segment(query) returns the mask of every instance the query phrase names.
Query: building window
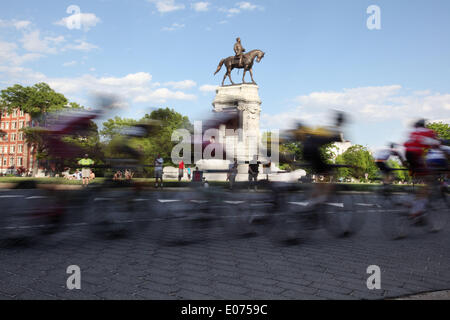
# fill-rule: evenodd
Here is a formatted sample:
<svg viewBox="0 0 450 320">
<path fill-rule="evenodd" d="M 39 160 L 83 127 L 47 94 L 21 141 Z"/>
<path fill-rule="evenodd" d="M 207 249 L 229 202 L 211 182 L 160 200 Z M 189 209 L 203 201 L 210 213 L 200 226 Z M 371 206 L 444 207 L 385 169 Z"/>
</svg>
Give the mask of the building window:
<svg viewBox="0 0 450 320">
<path fill-rule="evenodd" d="M 20 110 L 20 116 L 24 116 L 24 111 L 22 110 Z"/>
<path fill-rule="evenodd" d="M 17 116 L 17 112 L 18 111 L 14 110 L 12 115 L 14 116 L 12 117 L 16 117 Z"/>
<path fill-rule="evenodd" d="M 13 122 L 12 123 L 12 129 L 17 129 L 17 122 L 15 121 Z"/>
<path fill-rule="evenodd" d="M 5 158 L 7 157 L 3 158 L 3 166 L 7 166 L 7 158 Z"/>
<path fill-rule="evenodd" d="M 19 133 L 18 138 L 19 141 L 23 141 L 23 133 L 21 133 L 23 132 Z"/>
<path fill-rule="evenodd" d="M 5 129 L 9 129 L 9 122 L 6 122 L 5 125 Z"/>
<path fill-rule="evenodd" d="M 8 134 L 5 134 L 3 138 L 4 141 L 8 141 Z"/>
<path fill-rule="evenodd" d="M 10 146 L 10 153 L 15 153 L 15 146 Z"/>
<path fill-rule="evenodd" d="M 21 120 L 19 123 L 19 129 L 22 129 L 24 124 L 23 120 L 22 122 Z"/>
<path fill-rule="evenodd" d="M 14 134 L 11 134 L 11 141 L 15 141 L 16 139 L 16 134 L 12 133 Z"/>
<path fill-rule="evenodd" d="M 18 153 L 23 153 L 23 145 L 21 144 L 19 145 L 18 146 Z"/>
<path fill-rule="evenodd" d="M 3 121 L 1 124 L 1 129 L 4 129 L 5 128 L 5 124 Z"/>
<path fill-rule="evenodd" d="M 10 157 L 10 166 L 13 166 L 14 164 L 14 157 Z"/>
<path fill-rule="evenodd" d="M 23 166 L 23 161 L 22 157 L 18 157 L 17 164 L 19 166 Z"/>
</svg>

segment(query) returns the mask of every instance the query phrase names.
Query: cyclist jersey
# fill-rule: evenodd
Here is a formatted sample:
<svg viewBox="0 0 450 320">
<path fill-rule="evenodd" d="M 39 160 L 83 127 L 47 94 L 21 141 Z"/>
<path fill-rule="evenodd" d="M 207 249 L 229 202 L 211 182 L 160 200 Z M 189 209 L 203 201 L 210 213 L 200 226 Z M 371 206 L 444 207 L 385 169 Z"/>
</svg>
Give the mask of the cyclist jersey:
<svg viewBox="0 0 450 320">
<path fill-rule="evenodd" d="M 406 147 L 406 152 L 411 152 L 421 156 L 423 156 L 426 150 L 432 147 L 439 145 L 441 143 L 437 139 L 436 133 L 432 130 L 427 128 L 418 128 L 411 132 L 408 140 L 404 143 L 405 149 Z"/>
<path fill-rule="evenodd" d="M 384 162 L 388 161 L 391 156 L 396 156 L 402 160 L 403 162 L 403 156 L 397 151 L 393 149 L 382 149 L 375 152 L 374 156 L 375 162 Z"/>
<path fill-rule="evenodd" d="M 427 152 L 426 159 L 426 163 L 428 167 L 446 167 L 447 163 L 447 159 L 446 155 L 443 150 L 439 149 L 431 149 Z"/>
<path fill-rule="evenodd" d="M 331 127 L 318 127 L 314 128 L 303 126 L 297 129 L 292 131 L 292 133 L 296 140 L 310 142 L 318 146 L 334 142 L 343 142 L 342 134 L 337 128 Z"/>
</svg>

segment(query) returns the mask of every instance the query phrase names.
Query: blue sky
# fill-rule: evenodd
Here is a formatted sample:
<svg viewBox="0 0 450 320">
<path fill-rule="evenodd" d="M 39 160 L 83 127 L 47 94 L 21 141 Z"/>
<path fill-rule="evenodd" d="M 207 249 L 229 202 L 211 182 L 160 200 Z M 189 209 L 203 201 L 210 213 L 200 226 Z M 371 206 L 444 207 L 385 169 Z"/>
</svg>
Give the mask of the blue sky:
<svg viewBox="0 0 450 320">
<path fill-rule="evenodd" d="M 221 58 L 232 55 L 235 38 L 239 35 L 247 51 L 258 48 L 266 52 L 265 59 L 254 67 L 255 79 L 259 83 L 262 103 L 261 128 L 285 128 L 295 117 L 313 124 L 321 124 L 328 119 L 328 110 L 334 108 L 346 111 L 353 117 L 346 136 L 354 142 L 376 148 L 390 141 L 402 142 L 412 119 L 423 117 L 450 122 L 450 1 L 442 0 L 421 1 L 415 0 L 373 1 L 357 0 L 318 0 L 314 1 L 260 0 L 239 1 L 195 0 L 108 0 L 32 1 L 0 1 L 0 89 L 15 83 L 30 84 L 45 81 L 72 100 L 90 106 L 90 92 L 96 91 L 120 93 L 124 102 L 116 113 L 122 116 L 138 118 L 153 108 L 167 106 L 189 116 L 191 120 L 201 120 L 210 112 L 215 86 L 220 84 L 224 72 L 212 76 Z M 366 23 L 369 16 L 366 11 L 370 5 L 378 5 L 381 11 L 381 30 L 368 30 Z M 66 11 L 71 4 L 81 8 L 81 27 L 69 30 L 66 19 L 74 14 Z M 232 76 L 237 83 L 242 74 L 235 71 Z"/>
</svg>

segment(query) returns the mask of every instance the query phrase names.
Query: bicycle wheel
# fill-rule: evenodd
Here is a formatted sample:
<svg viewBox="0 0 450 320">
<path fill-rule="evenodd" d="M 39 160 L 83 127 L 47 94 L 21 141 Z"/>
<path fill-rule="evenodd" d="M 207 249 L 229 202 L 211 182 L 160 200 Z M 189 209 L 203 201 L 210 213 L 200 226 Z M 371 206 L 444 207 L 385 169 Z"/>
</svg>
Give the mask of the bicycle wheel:
<svg viewBox="0 0 450 320">
<path fill-rule="evenodd" d="M 392 194 L 381 194 L 376 198 L 378 198 L 377 202 L 381 207 L 380 218 L 381 222 L 381 226 L 383 234 L 389 239 L 394 240 L 405 238 L 409 234 L 411 222 L 408 217 L 409 210 L 404 204 L 409 202 L 393 196 Z"/>
<path fill-rule="evenodd" d="M 442 230 L 447 225 L 449 217 L 449 207 L 448 196 L 446 192 L 439 190 L 435 190 L 432 194 L 428 203 L 427 207 L 427 211 L 425 217 L 427 224 L 427 232 L 438 232 Z"/>
<path fill-rule="evenodd" d="M 312 232 L 318 229 L 320 225 L 320 216 L 316 206 L 312 207 L 308 206 L 306 202 L 298 201 L 298 195 L 288 197 L 290 199 L 284 198 L 281 208 L 278 208 L 278 212 L 276 213 L 274 226 L 270 234 L 271 238 L 278 241 L 287 242 L 293 242 L 304 241 L 311 237 Z"/>
<path fill-rule="evenodd" d="M 333 193 L 326 199 L 328 200 L 321 204 L 321 216 L 322 214 L 325 229 L 334 237 L 341 237 L 348 236 L 355 233 L 361 229 L 365 219 L 365 211 L 355 211 L 352 200 L 350 195 L 340 194 Z"/>
<path fill-rule="evenodd" d="M 133 202 L 132 196 L 126 192 L 123 194 L 117 194 L 116 192 L 104 190 L 100 190 L 92 195 L 89 202 L 89 207 L 86 219 L 89 226 L 92 231 L 97 234 L 108 237 L 119 237 L 133 234 L 136 226 L 136 222 L 134 219 Z"/>
</svg>

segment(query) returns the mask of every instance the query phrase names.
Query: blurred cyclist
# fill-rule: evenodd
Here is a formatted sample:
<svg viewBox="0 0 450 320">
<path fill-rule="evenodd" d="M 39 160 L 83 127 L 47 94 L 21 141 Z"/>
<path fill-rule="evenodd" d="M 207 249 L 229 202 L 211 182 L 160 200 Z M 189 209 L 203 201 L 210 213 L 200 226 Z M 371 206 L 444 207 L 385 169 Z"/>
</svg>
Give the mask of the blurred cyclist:
<svg viewBox="0 0 450 320">
<path fill-rule="evenodd" d="M 410 213 L 410 218 L 415 218 L 420 216 L 425 212 L 425 208 L 427 203 L 427 199 L 429 195 L 429 187 L 431 180 L 430 172 L 427 168 L 425 158 L 426 152 L 430 149 L 437 148 L 440 146 L 440 142 L 437 138 L 436 134 L 433 130 L 426 128 L 426 121 L 422 119 L 414 123 L 413 130 L 409 135 L 409 139 L 404 143 L 406 150 L 406 159 L 409 165 L 410 173 L 414 178 L 420 178 L 426 185 L 418 191 Z"/>
<path fill-rule="evenodd" d="M 400 160 L 402 164 L 406 164 L 406 160 L 400 152 L 395 148 L 397 144 L 391 143 L 388 148 L 379 150 L 374 154 L 375 163 L 379 169 L 382 175 L 383 181 L 384 184 L 388 184 L 392 183 L 393 177 L 392 173 L 393 169 L 389 166 L 388 161 L 391 157 L 396 157 Z"/>
<path fill-rule="evenodd" d="M 328 144 L 336 142 L 344 142 L 342 128 L 346 121 L 345 116 L 343 112 L 336 112 L 334 126 L 311 128 L 298 124 L 297 129 L 290 131 L 290 135 L 294 140 L 303 142 L 303 159 L 308 162 L 314 174 L 319 175 L 327 176 L 331 173 L 332 168 L 323 157 L 321 148 Z M 333 187 L 331 184 L 316 184 L 311 198 L 312 205 L 315 205 L 324 202 L 331 191 Z"/>
</svg>

